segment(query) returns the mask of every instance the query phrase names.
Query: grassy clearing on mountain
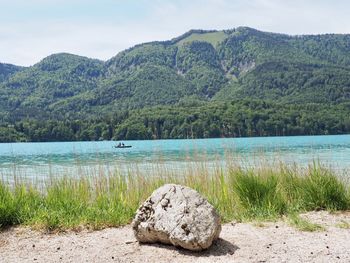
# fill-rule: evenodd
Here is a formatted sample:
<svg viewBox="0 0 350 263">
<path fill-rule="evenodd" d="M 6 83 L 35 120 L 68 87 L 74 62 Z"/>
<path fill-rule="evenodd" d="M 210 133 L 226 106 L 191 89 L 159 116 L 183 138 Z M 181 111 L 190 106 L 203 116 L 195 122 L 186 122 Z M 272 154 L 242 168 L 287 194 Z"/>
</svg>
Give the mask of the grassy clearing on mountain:
<svg viewBox="0 0 350 263">
<path fill-rule="evenodd" d="M 185 43 L 189 43 L 195 41 L 202 41 L 207 42 L 213 45 L 213 47 L 215 47 L 220 43 L 224 41 L 228 36 L 225 32 L 221 31 L 217 32 L 203 33 L 193 33 L 189 36 L 177 42 L 177 45 L 180 46 L 184 44 Z"/>
</svg>

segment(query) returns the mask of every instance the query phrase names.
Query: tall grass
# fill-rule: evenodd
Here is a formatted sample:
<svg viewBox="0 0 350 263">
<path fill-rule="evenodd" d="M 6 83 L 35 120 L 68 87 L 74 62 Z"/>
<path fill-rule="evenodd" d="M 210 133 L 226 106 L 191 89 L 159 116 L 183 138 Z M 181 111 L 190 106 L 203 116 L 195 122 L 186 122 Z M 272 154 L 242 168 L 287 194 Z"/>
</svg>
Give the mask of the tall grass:
<svg viewBox="0 0 350 263">
<path fill-rule="evenodd" d="M 51 230 L 85 227 L 100 228 L 111 226 L 119 226 L 130 223 L 138 206 L 158 187 L 166 183 L 175 183 L 184 185 L 194 188 L 206 197 L 217 209 L 225 222 L 235 219 L 239 220 L 274 219 L 284 215 L 293 215 L 297 213 L 314 210 L 345 210 L 350 209 L 350 187 L 329 170 L 315 164 L 304 170 L 282 164 L 273 168 L 265 167 L 246 169 L 236 166 L 222 167 L 218 164 L 213 169 L 204 162 L 189 165 L 180 172 L 169 171 L 160 164 L 151 174 L 143 174 L 138 168 L 130 169 L 127 175 L 118 172 L 106 174 L 102 170 L 93 176 L 79 176 L 79 178 L 66 177 L 48 180 L 45 186 L 18 181 L 13 185 L 0 182 L 0 227 L 21 224 Z"/>
</svg>

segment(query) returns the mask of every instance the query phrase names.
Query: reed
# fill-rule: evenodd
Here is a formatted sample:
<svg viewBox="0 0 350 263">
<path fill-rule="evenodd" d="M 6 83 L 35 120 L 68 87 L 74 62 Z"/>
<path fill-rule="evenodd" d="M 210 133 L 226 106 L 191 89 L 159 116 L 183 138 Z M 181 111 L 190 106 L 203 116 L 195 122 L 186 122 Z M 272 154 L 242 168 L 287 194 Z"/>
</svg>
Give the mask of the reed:
<svg viewBox="0 0 350 263">
<path fill-rule="evenodd" d="M 194 188 L 206 197 L 217 209 L 225 222 L 233 220 L 245 221 L 260 220 L 273 220 L 284 215 L 293 215 L 294 222 L 301 223 L 295 215 L 301 212 L 316 210 L 329 210 L 334 211 L 350 209 L 349 186 L 330 170 L 324 168 L 318 164 L 312 164 L 306 169 L 280 164 L 272 167 L 267 165 L 253 168 L 243 168 L 233 164 L 224 167 L 219 163 L 213 165 L 205 162 L 189 163 L 184 169 L 171 169 L 161 164 L 155 164 L 154 169 L 143 172 L 137 165 L 128 168 L 127 173 L 105 171 L 101 168 L 94 172 L 88 171 L 88 175 L 83 173 L 74 178 L 68 176 L 47 180 L 45 185 L 27 182 L 17 178 L 15 183 L 9 184 L 4 181 L 0 182 L 0 227 L 6 227 L 12 225 L 27 225 L 38 228 L 50 230 L 73 229 L 84 227 L 96 229 L 113 226 L 120 226 L 130 223 L 138 206 L 158 187 L 166 183 L 175 183 L 184 185 Z"/>
</svg>

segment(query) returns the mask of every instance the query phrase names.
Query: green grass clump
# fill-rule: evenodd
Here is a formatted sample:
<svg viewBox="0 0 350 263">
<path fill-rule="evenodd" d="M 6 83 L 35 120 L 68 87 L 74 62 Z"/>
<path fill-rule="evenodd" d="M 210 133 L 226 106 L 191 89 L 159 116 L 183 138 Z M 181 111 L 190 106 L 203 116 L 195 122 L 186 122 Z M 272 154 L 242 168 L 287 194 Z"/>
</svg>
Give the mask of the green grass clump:
<svg viewBox="0 0 350 263">
<path fill-rule="evenodd" d="M 349 222 L 345 220 L 341 220 L 341 222 L 336 225 L 338 227 L 344 229 L 350 229 L 350 222 Z"/>
<path fill-rule="evenodd" d="M 320 231 L 324 231 L 325 229 L 324 227 L 318 224 L 314 223 L 302 218 L 298 215 L 294 214 L 290 214 L 289 216 L 289 220 L 290 224 L 297 228 L 298 230 L 310 232 Z"/>
<path fill-rule="evenodd" d="M 280 189 L 279 180 L 277 176 L 273 174 L 266 175 L 264 176 L 250 172 L 248 173 L 240 173 L 235 176 L 235 181 L 232 187 L 237 197 L 237 200 L 241 206 L 241 216 L 253 219 L 266 218 L 274 218 L 287 212 L 287 204 L 282 195 Z"/>
<path fill-rule="evenodd" d="M 8 188 L 1 184 L 0 185 L 0 226 L 5 226 L 17 223 L 16 219 L 15 210 L 15 205 L 13 195 Z"/>
<path fill-rule="evenodd" d="M 96 229 L 111 226 L 118 226 L 127 224 L 133 216 L 141 200 L 147 196 L 139 194 L 137 188 L 131 189 L 132 185 L 127 184 L 127 178 L 116 175 L 115 177 L 103 178 L 99 178 L 97 181 L 84 179 L 76 180 L 68 179 L 60 180 L 47 187 L 47 193 L 44 198 L 41 207 L 29 223 L 51 229 L 57 229 L 74 228 L 81 225 L 87 226 Z M 148 193 L 146 190 L 144 194 Z"/>
<path fill-rule="evenodd" d="M 24 223 L 27 219 L 32 218 L 38 209 L 42 201 L 42 197 L 38 191 L 29 186 L 18 185 L 12 190 L 8 187 L 1 183 L 0 184 L 0 227 L 4 227 L 12 225 L 20 224 Z"/>
<path fill-rule="evenodd" d="M 295 215 L 301 212 L 320 210 L 340 211 L 350 209 L 349 192 L 349 187 L 344 183 L 331 171 L 315 165 L 302 172 L 302 169 L 291 168 L 284 165 L 268 168 L 243 169 L 239 167 L 231 167 L 225 168 L 218 165 L 214 169 L 208 168 L 207 163 L 199 165 L 190 165 L 177 174 L 158 165 L 153 172 L 141 173 L 139 169 L 130 170 L 128 175 L 99 173 L 95 175 L 88 175 L 80 174 L 78 178 L 68 177 L 57 178 L 49 181 L 44 185 L 32 185 L 19 180 L 13 185 L 0 182 L 0 227 L 22 224 L 50 230 L 74 229 L 82 226 L 97 229 L 107 227 L 124 225 L 130 223 L 139 205 L 157 188 L 166 183 L 175 183 L 185 185 L 195 189 L 205 196 L 218 210 L 224 222 L 234 220 L 274 220 L 284 215 L 291 216 L 291 222 L 299 228 L 310 231 L 318 226 L 309 224 Z"/>
<path fill-rule="evenodd" d="M 349 209 L 349 199 L 348 190 L 342 182 L 333 174 L 328 170 L 314 167 L 309 170 L 309 174 L 304 178 L 302 178 L 300 188 L 300 192 L 303 205 L 306 210 L 344 210 Z"/>
</svg>

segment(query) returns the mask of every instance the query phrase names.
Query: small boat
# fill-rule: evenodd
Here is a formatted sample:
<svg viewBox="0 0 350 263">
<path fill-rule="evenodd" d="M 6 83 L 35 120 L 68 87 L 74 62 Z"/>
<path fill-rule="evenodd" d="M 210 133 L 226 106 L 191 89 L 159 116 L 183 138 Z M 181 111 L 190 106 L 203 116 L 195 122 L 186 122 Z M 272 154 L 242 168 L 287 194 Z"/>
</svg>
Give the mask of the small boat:
<svg viewBox="0 0 350 263">
<path fill-rule="evenodd" d="M 118 145 L 114 146 L 114 148 L 130 148 L 133 146 L 129 145 Z"/>
</svg>

